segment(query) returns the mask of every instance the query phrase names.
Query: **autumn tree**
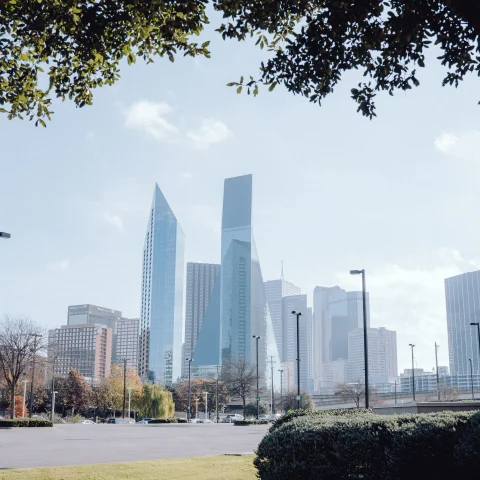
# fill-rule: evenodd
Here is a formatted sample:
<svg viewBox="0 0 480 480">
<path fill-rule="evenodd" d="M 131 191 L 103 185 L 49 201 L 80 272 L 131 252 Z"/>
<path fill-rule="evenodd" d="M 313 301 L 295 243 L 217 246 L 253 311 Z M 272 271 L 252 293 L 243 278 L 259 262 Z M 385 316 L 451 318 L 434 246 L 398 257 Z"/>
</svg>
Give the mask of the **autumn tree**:
<svg viewBox="0 0 480 480">
<path fill-rule="evenodd" d="M 0 322 L 0 375 L 2 375 L 10 391 L 10 404 L 14 404 L 15 391 L 20 380 L 31 364 L 46 347 L 45 335 L 42 329 L 28 318 L 22 317 L 15 317 L 5 316 Z M 12 418 L 15 413 L 13 409 L 11 412 Z"/>
<path fill-rule="evenodd" d="M 23 412 L 25 412 L 25 416 L 29 416 L 29 412 L 27 404 L 26 403 L 24 407 L 24 400 L 23 396 L 17 395 L 16 395 L 14 400 L 15 404 L 15 412 L 13 417 L 12 415 L 12 418 L 17 417 L 21 417 L 23 416 Z M 11 414 L 12 410 L 12 405 L 11 403 L 7 411 Z"/>
<path fill-rule="evenodd" d="M 77 411 L 81 411 L 88 407 L 90 398 L 90 387 L 78 370 L 72 369 L 67 377 L 56 377 L 55 384 L 55 388 L 58 393 L 56 395 L 56 400 L 57 404 Z"/>
<path fill-rule="evenodd" d="M 43 125 L 50 118 L 52 98 L 70 99 L 79 107 L 92 104 L 94 88 L 113 84 L 120 78 L 119 65 L 125 59 L 130 65 L 140 59 L 150 64 L 156 57 L 166 57 L 172 62 L 178 54 L 209 57 L 208 42 L 200 44 L 193 40 L 211 20 L 207 15 L 207 7 L 211 6 L 223 20 L 215 29 L 223 38 L 244 41 L 253 37 L 258 47 L 267 51 L 257 73 L 232 83 L 240 93 L 242 88 L 256 95 L 260 85 L 267 85 L 270 91 L 280 84 L 293 94 L 301 95 L 318 104 L 334 90 L 346 72 L 358 70 L 364 79 L 350 91 L 361 113 L 371 118 L 375 115 L 375 97 L 378 92 L 385 91 L 392 95 L 397 91 L 405 91 L 419 85 L 418 70 L 426 66 L 426 52 L 434 45 L 437 59 L 446 71 L 441 84 L 457 86 L 467 75 L 480 73 L 480 3 L 475 0 L 349 0 L 193 0 L 187 1 L 133 0 L 77 0 L 74 4 L 67 0 L 0 0 L 0 108 L 10 118 L 26 116 Z"/>
<path fill-rule="evenodd" d="M 110 399 L 110 406 L 118 410 L 122 410 L 123 406 L 124 384 L 124 374 L 123 367 L 117 364 L 112 364 L 110 375 L 107 380 L 108 390 L 107 394 Z M 126 388 L 131 387 L 131 408 L 138 409 L 140 406 L 143 393 L 143 388 L 141 380 L 136 371 L 136 370 L 127 368 L 126 375 Z M 128 390 L 126 393 L 126 399 L 128 403 Z"/>
<path fill-rule="evenodd" d="M 140 413 L 143 417 L 156 418 L 169 418 L 173 416 L 175 411 L 175 405 L 173 401 L 172 393 L 163 386 L 149 383 L 143 384 L 143 393 L 140 407 L 139 409 Z"/>
<path fill-rule="evenodd" d="M 243 410 L 243 416 L 246 417 L 246 400 L 251 397 L 256 388 L 257 380 L 256 366 L 248 364 L 245 360 L 240 358 L 240 359 L 228 362 L 225 363 L 222 367 L 221 377 L 222 381 L 226 386 L 227 390 L 232 397 L 238 397 L 242 400 Z"/>
</svg>

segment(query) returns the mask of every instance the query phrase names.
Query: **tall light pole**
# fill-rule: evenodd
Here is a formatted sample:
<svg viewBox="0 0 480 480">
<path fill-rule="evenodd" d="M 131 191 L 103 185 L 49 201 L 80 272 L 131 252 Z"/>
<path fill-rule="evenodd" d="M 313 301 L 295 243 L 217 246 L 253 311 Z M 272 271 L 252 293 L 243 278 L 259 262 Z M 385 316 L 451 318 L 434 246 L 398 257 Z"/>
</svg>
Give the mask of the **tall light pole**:
<svg viewBox="0 0 480 480">
<path fill-rule="evenodd" d="M 479 352 L 479 356 L 478 360 L 480 365 L 480 322 L 471 322 L 470 325 L 472 326 L 476 326 L 477 328 L 478 344 Z"/>
<path fill-rule="evenodd" d="M 436 369 L 436 373 L 437 393 L 437 397 L 439 403 L 440 401 L 440 386 L 439 379 L 438 360 L 438 350 L 439 346 L 435 341 L 435 351 Z"/>
<path fill-rule="evenodd" d="M 127 362 L 127 358 L 124 358 L 123 360 L 124 366 L 123 373 L 124 378 L 123 393 L 123 400 L 122 419 L 126 418 L 125 417 L 126 401 L 126 376 Z"/>
<path fill-rule="evenodd" d="M 30 393 L 29 414 L 29 418 L 33 417 L 32 416 L 33 410 L 33 400 L 34 390 L 35 368 L 35 361 L 37 349 L 37 338 L 41 338 L 43 336 L 42 335 L 35 333 L 33 334 L 29 334 L 30 337 L 31 335 L 34 339 L 34 343 L 32 353 L 33 353 L 32 362 L 32 373 L 31 388 Z"/>
<path fill-rule="evenodd" d="M 208 417 L 208 392 L 206 391 L 204 392 L 205 398 L 205 419 L 209 418 Z"/>
<path fill-rule="evenodd" d="M 416 401 L 415 394 L 415 382 L 414 363 L 414 349 L 415 345 L 413 344 L 409 344 L 409 345 L 411 348 L 412 366 L 412 383 L 413 399 L 414 403 Z"/>
<path fill-rule="evenodd" d="M 299 317 L 303 315 L 302 314 L 301 312 L 292 311 L 292 315 L 296 315 L 296 321 L 297 343 L 297 399 L 296 397 L 297 403 L 297 409 L 300 409 L 301 396 L 300 389 L 300 360 L 301 362 L 300 355 L 300 346 L 299 323 Z"/>
<path fill-rule="evenodd" d="M 365 391 L 365 408 L 368 409 L 369 407 L 369 377 L 368 370 L 369 372 L 368 363 L 368 343 L 367 320 L 366 295 L 366 291 L 365 268 L 360 270 L 351 270 L 350 273 L 352 275 L 362 275 L 362 292 L 363 314 L 364 341 L 364 355 Z"/>
<path fill-rule="evenodd" d="M 187 420 L 188 422 L 191 418 L 191 362 L 194 360 L 191 358 L 187 358 L 184 360 L 188 361 L 188 401 L 187 416 Z"/>
<path fill-rule="evenodd" d="M 274 365 L 273 356 L 270 357 L 271 367 L 271 414 L 274 415 L 275 413 L 274 394 L 274 380 L 273 375 Z"/>
<path fill-rule="evenodd" d="M 219 408 L 218 410 L 219 404 L 219 365 L 216 366 L 217 371 L 216 380 L 216 406 L 215 404 L 216 412 L 216 422 L 219 423 Z"/>
<path fill-rule="evenodd" d="M 128 393 L 128 417 L 130 420 L 131 412 L 131 393 L 132 387 L 127 387 Z"/>
<path fill-rule="evenodd" d="M 54 422 L 55 402 L 55 366 L 57 357 L 55 355 L 53 358 L 52 377 L 52 383 L 51 387 L 52 393 L 52 398 L 51 403 L 52 401 L 51 416 L 51 420 L 52 424 Z"/>
<path fill-rule="evenodd" d="M 10 234 L 6 232 L 0 232 L 0 238 L 4 239 L 8 239 L 11 238 L 11 234 Z"/>
<path fill-rule="evenodd" d="M 474 400 L 474 392 L 473 375 L 473 365 L 472 360 L 473 359 L 469 358 L 470 369 L 471 385 L 472 400 Z"/>
<path fill-rule="evenodd" d="M 256 408 L 256 418 L 258 421 L 259 417 L 259 399 L 260 401 L 259 394 L 259 341 L 261 337 L 259 336 L 253 335 L 253 337 L 256 341 Z"/>
<path fill-rule="evenodd" d="M 283 369 L 279 369 L 278 372 L 280 372 L 280 404 L 281 412 L 283 409 L 283 374 L 284 370 Z"/>
<path fill-rule="evenodd" d="M 23 400 L 22 415 L 23 419 L 25 417 L 25 413 L 26 399 L 26 385 L 28 381 L 26 380 L 24 380 L 22 381 L 24 385 L 23 392 Z"/>
<path fill-rule="evenodd" d="M 195 418 L 198 419 L 198 403 L 200 399 L 198 398 L 196 398 L 196 409 Z"/>
</svg>

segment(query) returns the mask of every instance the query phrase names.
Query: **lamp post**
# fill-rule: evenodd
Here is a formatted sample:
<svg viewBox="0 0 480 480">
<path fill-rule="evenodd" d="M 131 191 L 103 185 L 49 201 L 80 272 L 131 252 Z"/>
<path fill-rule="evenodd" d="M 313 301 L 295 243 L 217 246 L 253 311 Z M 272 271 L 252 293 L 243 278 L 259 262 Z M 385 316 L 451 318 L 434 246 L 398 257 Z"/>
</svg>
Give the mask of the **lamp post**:
<svg viewBox="0 0 480 480">
<path fill-rule="evenodd" d="M 55 402 L 55 365 L 57 357 L 55 355 L 53 358 L 52 377 L 52 387 L 51 385 L 52 393 L 52 397 L 51 420 L 52 424 L 54 422 Z"/>
<path fill-rule="evenodd" d="M 280 372 L 280 411 L 283 411 L 283 374 L 284 370 L 283 369 L 279 369 L 278 372 Z"/>
<path fill-rule="evenodd" d="M 480 365 L 480 322 L 471 322 L 470 325 L 472 326 L 476 326 L 477 328 L 478 344 L 479 352 L 479 356 L 478 360 Z"/>
<path fill-rule="evenodd" d="M 409 344 L 409 345 L 411 348 L 412 366 L 412 383 L 413 399 L 414 403 L 416 401 L 415 394 L 415 382 L 414 363 L 414 349 L 415 345 L 413 344 Z"/>
<path fill-rule="evenodd" d="M 127 362 L 127 358 L 124 358 L 123 361 L 124 365 L 123 372 L 124 376 L 123 395 L 123 400 L 122 419 L 126 418 L 125 417 L 126 403 L 126 376 Z"/>
<path fill-rule="evenodd" d="M 364 341 L 364 359 L 365 387 L 365 408 L 368 409 L 369 407 L 369 377 L 368 370 L 369 372 L 368 363 L 368 343 L 367 320 L 366 295 L 366 291 L 365 268 L 360 270 L 351 270 L 350 273 L 352 275 L 362 275 L 362 293 L 363 315 Z"/>
<path fill-rule="evenodd" d="M 301 312 L 292 311 L 292 315 L 296 315 L 296 319 L 297 345 L 297 399 L 296 397 L 297 403 L 297 409 L 300 409 L 301 394 L 300 393 L 300 348 L 299 325 L 299 317 L 303 315 L 302 314 Z"/>
<path fill-rule="evenodd" d="M 256 408 L 256 418 L 258 421 L 259 417 L 259 365 L 259 341 L 261 337 L 259 336 L 253 335 L 253 337 L 256 341 Z"/>
<path fill-rule="evenodd" d="M 191 362 L 194 360 L 191 358 L 186 358 L 186 361 L 188 361 L 188 400 L 187 417 L 187 421 L 190 421 L 191 417 Z"/>
<path fill-rule="evenodd" d="M 29 418 L 33 417 L 32 416 L 33 410 L 33 400 L 34 390 L 35 368 L 35 361 L 37 349 L 37 338 L 41 338 L 43 336 L 42 335 L 35 333 L 33 334 L 29 334 L 30 337 L 31 335 L 34 339 L 34 343 L 32 353 L 33 353 L 32 362 L 32 376 L 30 393 L 29 414 Z"/>
<path fill-rule="evenodd" d="M 473 375 L 473 365 L 472 360 L 473 359 L 469 358 L 470 369 L 471 385 L 472 400 L 474 400 L 474 392 Z"/>
<path fill-rule="evenodd" d="M 6 232 L 0 232 L 0 238 L 7 239 L 11 238 L 11 234 L 10 234 Z"/>
<path fill-rule="evenodd" d="M 195 418 L 198 419 L 198 403 L 200 399 L 198 398 L 196 398 L 196 409 Z"/>
<path fill-rule="evenodd" d="M 219 404 L 218 399 L 219 401 L 219 365 L 216 366 L 217 371 L 216 380 L 216 402 L 215 406 L 216 410 L 216 422 L 218 425 L 219 421 L 219 410 L 218 408 Z"/>
<path fill-rule="evenodd" d="M 28 381 L 26 380 L 24 380 L 22 381 L 24 385 L 23 392 L 23 400 L 22 415 L 23 419 L 25 417 L 25 413 L 26 399 L 26 385 Z"/>
<path fill-rule="evenodd" d="M 435 351 L 436 369 L 436 373 L 437 393 L 437 399 L 439 403 L 440 401 L 440 386 L 439 379 L 438 360 L 438 350 L 439 346 L 435 341 Z"/>
<path fill-rule="evenodd" d="M 131 393 L 132 387 L 127 387 L 128 393 L 128 417 L 130 420 L 131 412 Z"/>
</svg>

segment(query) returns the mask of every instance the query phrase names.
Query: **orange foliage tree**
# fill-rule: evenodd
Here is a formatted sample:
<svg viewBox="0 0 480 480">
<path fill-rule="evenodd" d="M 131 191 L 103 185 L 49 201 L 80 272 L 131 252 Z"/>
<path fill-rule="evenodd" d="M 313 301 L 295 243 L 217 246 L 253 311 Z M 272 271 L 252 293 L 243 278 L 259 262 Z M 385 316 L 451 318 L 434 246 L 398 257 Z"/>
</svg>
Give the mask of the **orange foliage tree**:
<svg viewBox="0 0 480 480">
<path fill-rule="evenodd" d="M 23 413 L 23 396 L 15 396 L 15 415 L 13 416 L 17 417 L 15 418 L 22 417 Z M 27 405 L 25 405 L 25 416 L 27 417 L 29 413 L 29 411 Z M 11 404 L 8 409 L 8 413 L 11 413 Z"/>
</svg>

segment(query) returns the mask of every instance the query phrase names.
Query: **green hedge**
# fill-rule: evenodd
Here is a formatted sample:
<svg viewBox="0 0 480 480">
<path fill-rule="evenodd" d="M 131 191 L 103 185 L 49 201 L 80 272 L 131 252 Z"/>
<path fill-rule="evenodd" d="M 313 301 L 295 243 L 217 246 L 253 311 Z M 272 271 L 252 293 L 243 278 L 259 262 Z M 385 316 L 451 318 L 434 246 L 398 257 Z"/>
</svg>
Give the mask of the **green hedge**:
<svg viewBox="0 0 480 480">
<path fill-rule="evenodd" d="M 283 422 L 276 421 L 258 447 L 255 463 L 261 480 L 313 479 L 330 480 L 361 478 L 365 480 L 412 480 L 418 478 L 432 478 L 436 480 L 479 479 L 480 463 L 480 412 L 449 412 L 421 415 L 382 416 L 366 412 L 355 414 L 335 412 L 330 414 L 325 412 L 293 415 Z"/>
<path fill-rule="evenodd" d="M 254 419 L 252 420 L 241 420 L 233 421 L 234 425 L 239 426 L 259 425 L 264 425 L 269 423 L 268 420 L 263 419 L 259 420 Z"/>
<path fill-rule="evenodd" d="M 149 421 L 148 424 L 164 424 L 179 423 L 177 419 L 175 418 L 160 418 L 158 419 L 154 419 Z"/>
<path fill-rule="evenodd" d="M 0 428 L 21 427 L 53 427 L 53 423 L 49 421 L 41 419 L 21 418 L 15 419 L 0 419 Z"/>
</svg>

